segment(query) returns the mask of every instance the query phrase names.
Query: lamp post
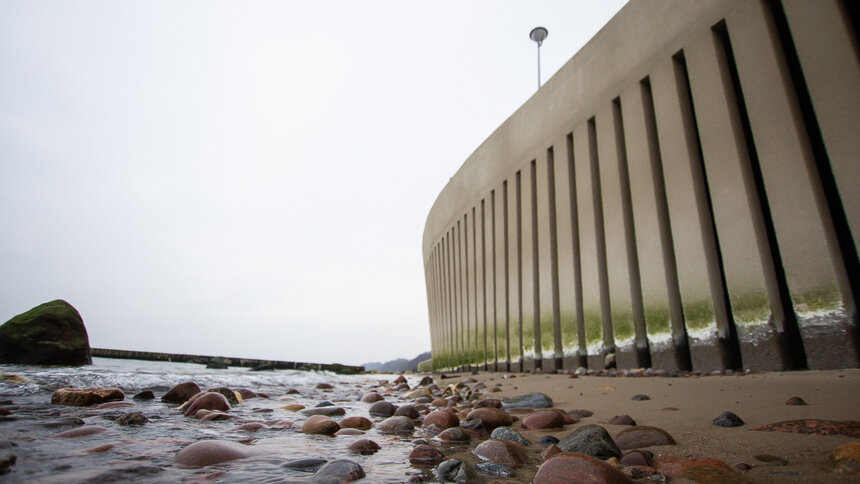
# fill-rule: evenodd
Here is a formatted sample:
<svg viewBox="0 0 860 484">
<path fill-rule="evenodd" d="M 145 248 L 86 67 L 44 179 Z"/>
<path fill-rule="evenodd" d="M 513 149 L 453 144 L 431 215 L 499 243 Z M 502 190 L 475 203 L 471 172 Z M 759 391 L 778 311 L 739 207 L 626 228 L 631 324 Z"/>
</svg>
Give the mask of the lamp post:
<svg viewBox="0 0 860 484">
<path fill-rule="evenodd" d="M 530 39 L 537 43 L 538 51 L 537 59 L 538 73 L 538 90 L 541 86 L 540 77 L 540 48 L 542 43 L 548 35 L 548 30 L 543 27 L 536 27 L 531 31 L 529 35 Z"/>
</svg>

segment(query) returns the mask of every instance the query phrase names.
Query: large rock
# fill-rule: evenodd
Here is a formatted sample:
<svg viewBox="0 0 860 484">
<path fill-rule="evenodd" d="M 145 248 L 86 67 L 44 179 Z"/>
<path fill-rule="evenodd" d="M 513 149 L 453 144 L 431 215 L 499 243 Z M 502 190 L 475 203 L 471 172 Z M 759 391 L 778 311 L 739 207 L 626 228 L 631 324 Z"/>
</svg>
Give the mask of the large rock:
<svg viewBox="0 0 860 484">
<path fill-rule="evenodd" d="M 200 386 L 193 382 L 185 382 L 176 385 L 163 395 L 161 399 L 163 402 L 170 403 L 176 403 L 180 404 L 185 402 L 195 395 L 201 392 Z"/>
<path fill-rule="evenodd" d="M 550 408 L 553 406 L 553 402 L 551 398 L 545 394 L 538 392 L 502 399 L 502 408 L 508 409 L 517 408 Z"/>
<path fill-rule="evenodd" d="M 621 451 L 615 442 L 609 434 L 603 427 L 596 425 L 586 425 L 576 429 L 565 437 L 558 443 L 558 447 L 563 451 L 583 454 L 602 459 L 606 459 L 613 457 L 620 459 L 622 455 Z"/>
<path fill-rule="evenodd" d="M 51 401 L 52 405 L 87 406 L 124 400 L 124 394 L 119 388 L 111 387 L 96 387 L 94 388 L 61 388 L 55 391 L 52 396 Z"/>
<path fill-rule="evenodd" d="M 629 484 L 633 482 L 619 470 L 600 460 L 590 456 L 574 453 L 557 455 L 551 458 L 541 465 L 533 480 L 533 484 L 551 484 L 569 482 L 615 484 Z"/>
<path fill-rule="evenodd" d="M 524 466 L 528 461 L 527 450 L 521 445 L 512 441 L 491 439 L 485 441 L 477 446 L 472 452 L 482 458 L 507 467 L 515 469 Z"/>
<path fill-rule="evenodd" d="M 187 446 L 177 453 L 175 458 L 177 463 L 183 466 L 192 467 L 203 467 L 227 461 L 246 458 L 255 453 L 253 448 L 236 442 L 217 440 L 201 440 Z"/>
<path fill-rule="evenodd" d="M 88 338 L 81 316 L 75 308 L 63 300 L 55 300 L 38 306 L 9 320 L 0 327 L 0 363 L 63 365 L 83 365 L 92 363 Z"/>
</svg>

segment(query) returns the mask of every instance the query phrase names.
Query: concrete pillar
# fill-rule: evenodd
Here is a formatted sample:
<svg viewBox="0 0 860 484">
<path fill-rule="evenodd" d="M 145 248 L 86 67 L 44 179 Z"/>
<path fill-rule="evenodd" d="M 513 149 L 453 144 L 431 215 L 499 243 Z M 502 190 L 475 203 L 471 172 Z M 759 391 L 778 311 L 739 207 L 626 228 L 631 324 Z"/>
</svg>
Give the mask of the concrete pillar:
<svg viewBox="0 0 860 484">
<path fill-rule="evenodd" d="M 638 367 L 637 354 L 637 347 L 647 351 L 647 341 L 643 326 L 639 335 L 634 328 L 634 317 L 631 287 L 631 274 L 624 212 L 620 170 L 619 165 L 622 161 L 618 146 L 619 134 L 616 129 L 612 102 L 602 104 L 595 117 L 597 136 L 602 204 L 603 208 L 608 284 L 613 335 L 617 347 L 616 360 L 618 367 Z M 644 322 L 640 303 L 638 319 Z"/>
<path fill-rule="evenodd" d="M 744 2 L 726 18 L 728 34 L 734 52 L 740 83 L 747 106 L 752 133 L 760 161 L 765 190 L 770 201 L 775 231 L 783 258 L 784 268 L 804 339 L 813 350 L 807 351 L 807 359 L 811 368 L 855 366 L 859 360 L 852 340 L 831 330 L 841 327 L 847 337 L 853 329 L 842 307 L 853 311 L 854 303 L 846 271 L 839 253 L 839 247 L 806 129 L 771 14 L 761 2 Z M 823 335 L 816 327 L 823 322 L 831 324 L 830 331 Z"/>
<path fill-rule="evenodd" d="M 749 149 L 744 138 L 743 127 L 725 53 L 719 37 L 715 32 L 707 32 L 684 50 L 693 102 L 695 109 L 705 169 L 709 183 L 715 222 L 719 236 L 726 282 L 732 307 L 732 313 L 743 343 L 743 358 L 748 368 L 772 370 L 784 369 L 789 364 L 783 362 L 779 343 L 785 339 L 777 335 L 785 332 L 785 311 L 781 304 L 777 279 L 750 160 Z"/>
<path fill-rule="evenodd" d="M 703 190 L 694 172 L 694 164 L 700 164 L 693 128 L 688 122 L 689 116 L 684 112 L 685 88 L 674 59 L 668 58 L 657 64 L 650 76 L 658 137 L 663 165 L 663 172 L 677 265 L 681 299 L 690 346 L 693 368 L 703 370 L 721 369 L 721 360 L 717 346 L 717 334 L 715 308 L 709 278 L 709 267 L 702 230 L 706 220 L 702 220 L 700 197 L 696 192 Z"/>
<path fill-rule="evenodd" d="M 586 339 L 589 368 L 600 369 L 604 367 L 603 354 L 604 346 L 604 337 L 598 269 L 598 254 L 594 202 L 592 184 L 591 153 L 590 155 L 588 124 L 584 122 L 576 127 L 573 133 L 574 159 L 579 240 L 580 252 L 584 326 L 584 334 Z"/>
<path fill-rule="evenodd" d="M 522 224 L 521 209 L 522 205 L 521 194 L 521 181 L 518 173 L 508 179 L 508 196 L 507 210 L 508 218 L 507 231 L 508 249 L 507 254 L 509 291 L 510 297 L 508 306 L 510 335 L 511 361 L 517 370 L 522 371 L 524 361 L 523 346 L 523 318 L 522 303 L 523 283 L 521 275 L 522 267 Z"/>
<path fill-rule="evenodd" d="M 578 356 L 585 353 L 585 345 L 580 346 L 577 313 L 577 301 L 581 301 L 581 291 L 576 282 L 574 262 L 578 263 L 578 233 L 574 235 L 573 227 L 576 215 L 575 185 L 572 171 L 573 167 L 572 135 L 557 138 L 553 146 L 553 154 L 555 173 L 555 192 L 557 255 L 560 326 L 565 368 L 573 369 L 580 365 Z M 573 248 L 576 241 L 576 250 Z"/>
</svg>

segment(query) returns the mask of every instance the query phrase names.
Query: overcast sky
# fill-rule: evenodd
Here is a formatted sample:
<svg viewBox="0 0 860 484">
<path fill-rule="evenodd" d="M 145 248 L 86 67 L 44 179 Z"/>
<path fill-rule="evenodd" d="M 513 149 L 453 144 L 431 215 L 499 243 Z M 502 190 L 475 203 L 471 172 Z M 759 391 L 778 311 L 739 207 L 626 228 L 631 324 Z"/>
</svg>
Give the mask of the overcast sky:
<svg viewBox="0 0 860 484">
<path fill-rule="evenodd" d="M 278 1 L 274 2 L 78 1 L 0 1 L 0 323 L 43 302 L 62 297 L 81 311 L 93 347 L 355 364 L 413 356 L 431 350 L 421 246 L 425 218 L 438 194 L 465 159 L 536 90 L 536 45 L 527 37 L 533 26 L 544 25 L 550 32 L 541 49 L 543 80 L 549 78 L 619 10 L 623 1 Z"/>
</svg>

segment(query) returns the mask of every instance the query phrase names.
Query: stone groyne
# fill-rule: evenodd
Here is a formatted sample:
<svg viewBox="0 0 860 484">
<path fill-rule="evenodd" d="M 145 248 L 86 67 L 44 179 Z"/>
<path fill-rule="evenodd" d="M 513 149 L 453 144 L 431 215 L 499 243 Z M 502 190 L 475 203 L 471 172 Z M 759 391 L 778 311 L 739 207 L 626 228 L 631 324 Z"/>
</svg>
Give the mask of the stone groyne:
<svg viewBox="0 0 860 484">
<path fill-rule="evenodd" d="M 91 348 L 91 355 L 95 357 L 157 361 L 208 364 L 215 362 L 222 363 L 227 366 L 234 366 L 254 368 L 288 370 L 286 369 L 303 370 L 329 371 L 342 374 L 356 374 L 365 372 L 363 367 L 338 364 L 328 364 L 244 358 L 217 356 L 181 354 L 96 348 Z"/>
</svg>

